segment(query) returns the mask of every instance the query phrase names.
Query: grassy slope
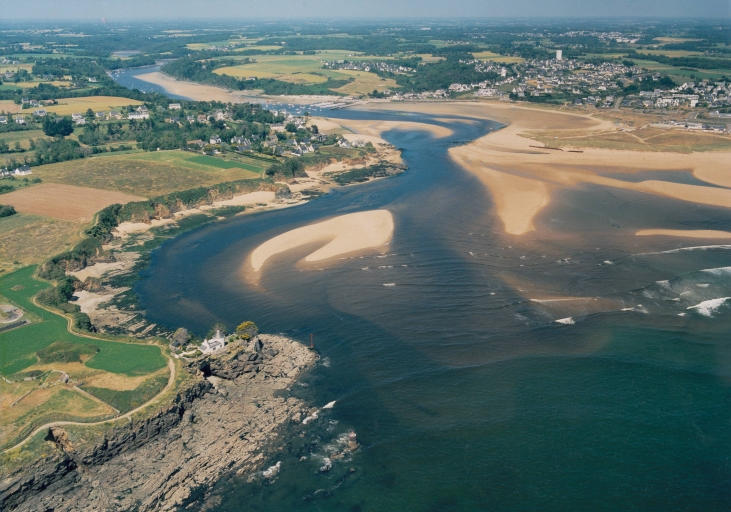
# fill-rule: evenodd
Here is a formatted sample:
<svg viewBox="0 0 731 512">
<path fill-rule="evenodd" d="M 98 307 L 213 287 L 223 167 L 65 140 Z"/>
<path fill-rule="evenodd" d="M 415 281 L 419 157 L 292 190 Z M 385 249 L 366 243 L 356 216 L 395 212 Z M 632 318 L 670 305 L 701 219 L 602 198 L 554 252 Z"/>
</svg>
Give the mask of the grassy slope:
<svg viewBox="0 0 731 512">
<path fill-rule="evenodd" d="M 30 266 L 0 278 L 0 292 L 18 306 L 38 317 L 40 321 L 0 334 L 0 374 L 10 375 L 31 366 L 37 361 L 35 352 L 46 347 L 55 341 L 65 341 L 96 346 L 98 353 L 85 364 L 90 367 L 128 375 L 142 375 L 159 369 L 165 366 L 165 360 L 158 346 L 118 342 L 83 337 L 70 333 L 67 329 L 67 320 L 63 317 L 49 312 L 31 303 L 31 297 L 50 285 L 32 278 L 36 267 Z"/>
</svg>

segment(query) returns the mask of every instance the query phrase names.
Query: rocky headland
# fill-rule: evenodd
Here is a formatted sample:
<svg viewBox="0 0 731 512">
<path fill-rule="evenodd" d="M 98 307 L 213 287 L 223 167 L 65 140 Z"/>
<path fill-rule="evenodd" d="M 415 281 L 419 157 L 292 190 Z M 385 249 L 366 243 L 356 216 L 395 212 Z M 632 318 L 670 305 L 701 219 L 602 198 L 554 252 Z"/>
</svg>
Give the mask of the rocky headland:
<svg viewBox="0 0 731 512">
<path fill-rule="evenodd" d="M 308 404 L 287 392 L 300 374 L 314 365 L 317 355 L 303 345 L 286 337 L 262 334 L 247 341 L 239 340 L 228 344 L 224 352 L 188 361 L 185 366 L 191 374 L 172 403 L 154 414 L 119 425 L 90 441 L 88 432 L 57 427 L 49 429 L 47 441 L 54 446 L 53 454 L 31 465 L 13 471 L 3 468 L 0 472 L 0 511 L 80 511 L 173 510 L 199 506 L 213 484 L 225 474 L 252 474 L 260 469 L 266 458 L 266 449 L 289 422 L 300 422 L 312 412 Z"/>
</svg>

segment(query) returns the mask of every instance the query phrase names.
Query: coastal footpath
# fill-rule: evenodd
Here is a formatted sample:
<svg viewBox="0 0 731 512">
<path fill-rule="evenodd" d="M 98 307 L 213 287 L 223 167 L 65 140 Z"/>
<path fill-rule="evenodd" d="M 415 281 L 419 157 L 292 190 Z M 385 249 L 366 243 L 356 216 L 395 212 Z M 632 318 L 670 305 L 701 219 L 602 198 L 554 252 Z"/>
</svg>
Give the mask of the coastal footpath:
<svg viewBox="0 0 731 512">
<path fill-rule="evenodd" d="M 83 429 L 52 427 L 46 439 L 55 443 L 54 453 L 28 467 L 0 473 L 0 509 L 4 511 L 35 511 L 39 510 L 74 511 L 172 510 L 194 504 L 205 496 L 211 486 L 225 474 L 254 475 L 265 461 L 266 449 L 281 429 L 290 422 L 299 423 L 312 411 L 305 402 L 289 395 L 288 391 L 299 376 L 315 364 L 318 355 L 303 345 L 286 337 L 261 334 L 247 341 L 239 340 L 228 345 L 223 353 L 199 358 L 187 363 L 186 368 L 190 375 L 170 405 L 153 415 L 118 426 L 106 432 L 102 439 L 89 443 Z"/>
</svg>

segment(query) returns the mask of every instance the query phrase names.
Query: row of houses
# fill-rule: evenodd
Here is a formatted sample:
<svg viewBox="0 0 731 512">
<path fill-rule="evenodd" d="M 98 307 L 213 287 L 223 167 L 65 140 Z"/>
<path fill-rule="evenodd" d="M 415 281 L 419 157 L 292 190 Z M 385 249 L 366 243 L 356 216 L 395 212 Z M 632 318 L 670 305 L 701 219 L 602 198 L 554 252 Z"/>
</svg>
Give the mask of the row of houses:
<svg viewBox="0 0 731 512">
<path fill-rule="evenodd" d="M 22 165 L 14 169 L 8 168 L 0 168 L 0 178 L 17 177 L 27 176 L 33 173 L 29 165 Z"/>
<path fill-rule="evenodd" d="M 0 115 L 0 124 L 8 124 L 9 122 L 13 122 L 19 125 L 23 125 L 27 124 L 26 116 L 18 114 L 13 116 L 9 115 Z"/>
</svg>

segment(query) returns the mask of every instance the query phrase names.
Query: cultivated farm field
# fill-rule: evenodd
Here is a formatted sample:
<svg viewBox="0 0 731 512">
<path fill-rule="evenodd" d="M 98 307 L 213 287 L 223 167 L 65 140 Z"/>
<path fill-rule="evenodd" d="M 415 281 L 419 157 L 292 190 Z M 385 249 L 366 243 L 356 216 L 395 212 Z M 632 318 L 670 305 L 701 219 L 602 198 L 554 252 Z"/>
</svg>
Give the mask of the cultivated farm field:
<svg viewBox="0 0 731 512">
<path fill-rule="evenodd" d="M 13 205 L 19 213 L 44 216 L 64 220 L 82 222 L 91 220 L 95 213 L 108 205 L 116 203 L 123 203 L 144 199 L 141 197 L 121 192 L 57 183 L 44 183 L 37 185 L 16 190 L 2 195 L 3 204 Z"/>
<path fill-rule="evenodd" d="M 223 67 L 215 70 L 216 74 L 223 74 L 240 78 L 254 77 L 263 79 L 271 78 L 287 82 L 305 84 L 314 84 L 323 83 L 330 79 L 336 79 L 340 80 L 354 78 L 354 81 L 340 88 L 332 90 L 354 95 L 361 95 L 369 93 L 376 89 L 380 90 L 398 87 L 394 80 L 388 79 L 384 80 L 374 73 L 362 71 L 323 69 L 323 61 L 342 60 L 384 60 L 380 57 L 341 50 L 324 50 L 312 55 L 257 55 L 250 57 L 257 62 L 232 66 Z"/>
<path fill-rule="evenodd" d="M 519 63 L 524 61 L 523 57 L 509 56 L 502 55 L 489 51 L 482 51 L 480 52 L 473 52 L 473 55 L 476 59 L 501 63 Z"/>
<path fill-rule="evenodd" d="M 130 410 L 148 401 L 164 388 L 168 380 L 166 361 L 159 346 L 76 335 L 68 331 L 67 319 L 38 306 L 32 301 L 32 297 L 50 285 L 33 277 L 36 266 L 29 266 L 0 278 L 0 301 L 9 302 L 23 310 L 32 319 L 31 323 L 0 333 L 0 373 L 2 377 L 2 399 L 0 403 L 0 447 L 11 445 L 46 421 L 68 419 L 82 421 L 105 419 Z"/>
<path fill-rule="evenodd" d="M 140 101 L 127 98 L 110 96 L 87 96 L 75 98 L 65 98 L 57 100 L 59 104 L 45 107 L 45 110 L 61 115 L 70 115 L 73 113 L 83 113 L 90 108 L 94 111 L 105 111 L 125 106 L 143 104 Z"/>
<path fill-rule="evenodd" d="M 271 162 L 241 155 L 227 160 L 178 150 L 150 152 L 111 153 L 78 160 L 45 165 L 34 168 L 34 173 L 47 182 L 91 187 L 113 191 L 117 191 L 144 197 L 154 197 L 172 192 L 234 180 L 259 178 Z"/>
<path fill-rule="evenodd" d="M 24 214 L 19 213 L 8 217 L 0 218 L 0 272 L 6 272 L 17 267 L 41 263 L 54 255 L 70 249 L 80 241 L 81 235 L 85 222 L 61 220 L 43 216 Z"/>
</svg>

